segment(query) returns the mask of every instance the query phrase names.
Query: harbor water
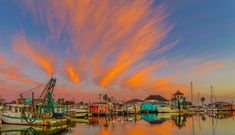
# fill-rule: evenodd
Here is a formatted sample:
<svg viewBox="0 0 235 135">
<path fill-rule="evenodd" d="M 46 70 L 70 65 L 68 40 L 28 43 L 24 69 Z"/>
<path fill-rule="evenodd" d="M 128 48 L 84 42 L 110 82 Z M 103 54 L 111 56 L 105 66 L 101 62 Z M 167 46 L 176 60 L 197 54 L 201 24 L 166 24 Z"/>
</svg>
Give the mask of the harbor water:
<svg viewBox="0 0 235 135">
<path fill-rule="evenodd" d="M 8 125 L 6 124 L 0 125 L 1 135 L 13 135 L 37 134 L 53 134 L 76 135 L 234 135 L 235 133 L 234 127 L 235 123 L 235 116 L 230 112 L 226 113 L 220 114 L 204 114 L 184 115 L 170 114 L 166 113 L 160 114 L 147 114 L 123 117 L 124 116 L 106 117 L 92 117 L 88 119 L 74 118 L 65 126 L 55 127 L 34 127 L 18 125 Z"/>
</svg>

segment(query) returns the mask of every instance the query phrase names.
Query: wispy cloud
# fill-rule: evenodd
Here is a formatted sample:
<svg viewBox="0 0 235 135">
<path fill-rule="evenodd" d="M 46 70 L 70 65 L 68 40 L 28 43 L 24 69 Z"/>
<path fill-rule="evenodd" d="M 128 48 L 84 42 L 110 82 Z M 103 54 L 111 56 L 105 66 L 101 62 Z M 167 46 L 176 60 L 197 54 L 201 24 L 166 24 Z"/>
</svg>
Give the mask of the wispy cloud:
<svg viewBox="0 0 235 135">
<path fill-rule="evenodd" d="M 198 65 L 197 66 L 194 70 L 194 73 L 197 74 L 205 74 L 217 71 L 218 70 L 226 67 L 227 66 L 229 65 L 224 61 L 220 60 L 209 60 L 207 61 L 206 61 L 202 63 L 201 63 Z"/>
<path fill-rule="evenodd" d="M 67 64 L 66 67 L 66 71 L 71 81 L 75 83 L 79 83 L 80 81 L 80 79 L 77 73 L 78 72 L 74 70 L 76 69 L 71 65 Z"/>
<path fill-rule="evenodd" d="M 50 55 L 49 54 L 47 50 L 42 49 L 39 43 L 34 43 L 30 41 L 26 38 L 24 33 L 20 33 L 20 34 L 13 37 L 12 39 L 12 43 L 14 51 L 18 52 L 16 53 L 20 53 L 23 55 L 27 58 L 31 59 L 38 67 L 42 69 L 49 75 L 50 75 L 55 71 L 54 64 L 54 60 L 52 56 Z"/>
<path fill-rule="evenodd" d="M 165 6 L 161 4 L 153 6 L 153 1 L 145 0 L 138 1 L 138 0 L 131 1 L 121 0 L 101 0 L 97 1 L 91 0 L 66 0 L 50 1 L 44 0 L 40 1 L 26 0 L 20 5 L 23 5 L 23 10 L 30 14 L 35 20 L 36 25 L 43 28 L 43 32 L 35 35 L 30 35 L 27 30 L 23 27 L 20 32 L 15 34 L 11 37 L 13 53 L 21 60 L 28 64 L 34 66 L 44 72 L 48 76 L 54 73 L 62 78 L 63 82 L 73 86 L 74 88 L 60 86 L 58 90 L 62 93 L 68 89 L 71 89 L 80 94 L 87 96 L 89 92 L 96 90 L 95 92 L 112 91 L 116 89 L 132 91 L 134 89 L 142 90 L 151 89 L 157 90 L 157 88 L 171 83 L 171 79 L 157 75 L 153 72 L 165 64 L 160 56 L 171 49 L 179 42 L 177 41 L 167 44 L 163 44 L 164 39 L 167 37 L 174 25 L 166 22 L 167 14 Z M 13 81 L 17 81 L 21 83 L 32 83 L 31 80 L 24 77 L 25 73 L 17 73 L 17 68 L 9 68 L 7 72 L 12 72 L 1 74 L 7 79 Z M 4 57 L 0 56 L 0 64 L 6 65 L 4 62 Z M 155 57 L 155 61 L 148 59 L 153 56 Z M 87 90 L 87 93 L 80 92 Z M 25 71 L 30 68 L 25 67 Z M 0 69 L 5 72 L 5 68 Z"/>
<path fill-rule="evenodd" d="M 26 3 L 26 7 L 28 7 L 36 18 L 47 26 L 50 34 L 56 36 L 51 39 L 63 38 L 61 35 L 65 33 L 69 34 L 69 45 L 63 46 L 66 51 L 67 59 L 74 59 L 74 61 L 64 65 L 67 72 L 67 75 L 72 82 L 76 83 L 81 81 L 85 78 L 84 75 L 91 75 L 98 85 L 105 87 L 109 85 L 123 73 L 154 49 L 156 53 L 162 53 L 174 47 L 174 44 L 171 44 L 160 47 L 161 41 L 166 37 L 168 32 L 172 29 L 172 25 L 167 25 L 164 20 L 167 16 L 164 5 L 160 5 L 155 8 L 152 8 L 152 1 L 145 0 L 141 1 L 116 1 L 112 0 L 90 1 L 91 0 L 84 1 L 80 0 L 76 1 L 75 0 L 63 1 L 46 1 L 40 2 L 28 0 Z"/>
</svg>

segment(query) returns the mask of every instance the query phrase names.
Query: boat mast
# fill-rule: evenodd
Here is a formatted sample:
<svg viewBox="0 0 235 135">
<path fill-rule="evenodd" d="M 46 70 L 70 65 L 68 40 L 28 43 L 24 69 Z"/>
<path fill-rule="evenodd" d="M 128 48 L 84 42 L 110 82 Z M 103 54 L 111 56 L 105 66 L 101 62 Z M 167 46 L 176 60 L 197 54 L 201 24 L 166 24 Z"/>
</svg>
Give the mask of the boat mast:
<svg viewBox="0 0 235 135">
<path fill-rule="evenodd" d="M 211 94 L 210 99 L 211 97 L 211 104 L 213 101 L 213 88 L 211 84 Z"/>
<path fill-rule="evenodd" d="M 191 100 L 193 106 L 193 85 L 192 80 L 190 84 L 191 94 Z"/>
<path fill-rule="evenodd" d="M 199 91 L 197 97 L 198 95 L 198 107 L 200 103 L 200 93 Z"/>
</svg>

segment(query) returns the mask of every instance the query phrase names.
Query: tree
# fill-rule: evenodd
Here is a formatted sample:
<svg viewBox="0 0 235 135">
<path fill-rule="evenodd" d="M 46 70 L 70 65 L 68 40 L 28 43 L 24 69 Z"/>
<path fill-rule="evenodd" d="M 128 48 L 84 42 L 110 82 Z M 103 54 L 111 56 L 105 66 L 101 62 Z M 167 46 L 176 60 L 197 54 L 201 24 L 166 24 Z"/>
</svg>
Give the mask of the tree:
<svg viewBox="0 0 235 135">
<path fill-rule="evenodd" d="M 202 106 L 203 106 L 206 99 L 204 98 L 206 97 L 201 97 Z"/>
<path fill-rule="evenodd" d="M 103 100 L 106 102 L 108 99 L 108 95 L 106 94 L 104 95 L 103 96 Z"/>
</svg>

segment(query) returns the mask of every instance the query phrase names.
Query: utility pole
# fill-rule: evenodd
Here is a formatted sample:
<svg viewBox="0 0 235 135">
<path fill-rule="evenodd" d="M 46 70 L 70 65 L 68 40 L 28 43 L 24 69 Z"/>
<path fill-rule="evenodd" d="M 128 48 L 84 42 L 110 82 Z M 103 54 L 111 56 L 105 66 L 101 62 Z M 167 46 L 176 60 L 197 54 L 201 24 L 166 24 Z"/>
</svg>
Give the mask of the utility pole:
<svg viewBox="0 0 235 135">
<path fill-rule="evenodd" d="M 193 85 L 192 80 L 190 84 L 191 94 L 191 100 L 193 106 Z"/>
</svg>

